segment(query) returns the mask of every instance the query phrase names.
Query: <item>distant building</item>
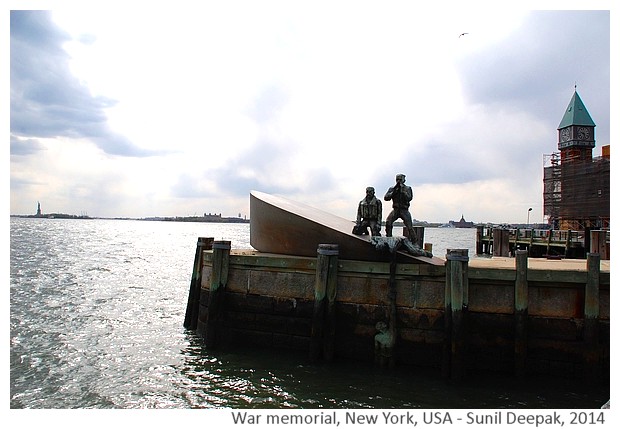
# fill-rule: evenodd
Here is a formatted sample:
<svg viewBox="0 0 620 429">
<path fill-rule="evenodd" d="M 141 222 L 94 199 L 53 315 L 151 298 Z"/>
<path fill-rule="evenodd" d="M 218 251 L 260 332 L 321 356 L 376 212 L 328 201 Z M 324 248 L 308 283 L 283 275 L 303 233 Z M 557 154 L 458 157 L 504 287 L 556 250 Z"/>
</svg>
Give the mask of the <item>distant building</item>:
<svg viewBox="0 0 620 429">
<path fill-rule="evenodd" d="M 224 220 L 223 219 L 220 212 L 220 214 L 210 213 L 204 213 L 202 218 L 201 221 L 212 222 L 221 222 Z"/>
<path fill-rule="evenodd" d="M 472 228 L 474 227 L 474 223 L 470 221 L 469 222 L 465 220 L 463 214 L 461 218 L 458 222 L 456 221 L 450 221 L 449 223 L 452 227 L 459 228 Z"/>
<path fill-rule="evenodd" d="M 40 216 L 42 215 L 41 210 L 40 202 L 38 202 L 37 205 L 37 209 L 36 216 Z"/>
<path fill-rule="evenodd" d="M 559 153 L 544 156 L 543 200 L 544 204 L 544 215 L 547 216 L 549 225 L 554 229 L 573 230 L 583 230 L 591 228 L 606 229 L 610 227 L 610 154 L 608 145 L 602 148 L 602 157 L 592 157 L 592 150 L 595 146 L 594 128 L 596 126 L 579 95 L 575 90 L 564 115 L 558 127 L 558 145 Z"/>
</svg>

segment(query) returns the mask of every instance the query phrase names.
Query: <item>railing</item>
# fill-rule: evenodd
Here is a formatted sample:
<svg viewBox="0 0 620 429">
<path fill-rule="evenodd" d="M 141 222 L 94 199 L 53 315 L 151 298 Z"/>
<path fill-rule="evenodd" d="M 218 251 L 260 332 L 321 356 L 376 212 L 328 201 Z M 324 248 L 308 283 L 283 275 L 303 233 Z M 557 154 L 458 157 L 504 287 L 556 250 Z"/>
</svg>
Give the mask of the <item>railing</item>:
<svg viewBox="0 0 620 429">
<path fill-rule="evenodd" d="M 476 254 L 492 254 L 496 256 L 513 256 L 516 250 L 527 250 L 530 257 L 552 257 L 585 258 L 588 252 L 593 252 L 601 254 L 601 259 L 609 259 L 610 230 L 579 231 L 569 230 L 502 228 L 479 226 L 477 234 Z"/>
</svg>

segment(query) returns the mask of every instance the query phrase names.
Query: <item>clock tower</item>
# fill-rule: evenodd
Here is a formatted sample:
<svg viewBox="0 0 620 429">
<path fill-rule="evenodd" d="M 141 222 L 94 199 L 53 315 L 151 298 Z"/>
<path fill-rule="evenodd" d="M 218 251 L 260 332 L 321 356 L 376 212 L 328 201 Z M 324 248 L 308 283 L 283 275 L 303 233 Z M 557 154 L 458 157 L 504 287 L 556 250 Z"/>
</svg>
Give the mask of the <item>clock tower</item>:
<svg viewBox="0 0 620 429">
<path fill-rule="evenodd" d="M 558 148 L 560 152 L 562 163 L 579 160 L 592 160 L 592 150 L 595 146 L 594 130 L 595 124 L 592 119 L 575 88 L 575 91 L 571 99 L 561 122 L 558 127 Z"/>
<path fill-rule="evenodd" d="M 550 224 L 556 229 L 584 231 L 584 237 L 590 237 L 589 229 L 608 229 L 610 218 L 610 162 L 608 146 L 603 146 L 603 156 L 593 157 L 592 151 L 595 146 L 594 130 L 596 126 L 575 88 L 575 90 L 558 127 L 558 148 L 560 153 L 551 154 L 545 163 L 543 185 L 544 213 L 548 218 Z M 589 241 L 585 240 L 583 248 L 585 252 L 589 251 Z"/>
</svg>

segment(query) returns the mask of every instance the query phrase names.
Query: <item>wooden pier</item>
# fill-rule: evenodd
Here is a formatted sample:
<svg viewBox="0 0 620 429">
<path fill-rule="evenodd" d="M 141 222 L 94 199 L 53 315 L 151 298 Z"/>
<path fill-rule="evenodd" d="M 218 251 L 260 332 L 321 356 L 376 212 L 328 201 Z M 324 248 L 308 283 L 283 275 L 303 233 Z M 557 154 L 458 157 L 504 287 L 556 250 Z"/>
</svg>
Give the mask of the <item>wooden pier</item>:
<svg viewBox="0 0 620 429">
<path fill-rule="evenodd" d="M 476 237 L 476 254 L 481 255 L 506 256 L 514 256 L 518 250 L 526 250 L 529 257 L 566 258 L 576 258 L 585 259 L 588 253 L 598 253 L 602 260 L 610 260 L 610 230 L 589 230 L 583 231 L 563 230 L 503 228 L 478 226 Z"/>
<path fill-rule="evenodd" d="M 318 245 L 315 257 L 263 253 L 252 250 L 230 250 L 230 242 L 199 239 L 187 310 L 185 328 L 196 330 L 209 348 L 237 345 L 299 350 L 308 352 L 308 359 L 376 361 L 377 330 L 380 323 L 387 324 L 394 334 L 389 357 L 397 365 L 441 368 L 446 377 L 455 380 L 465 379 L 472 370 L 512 372 L 517 376 L 542 373 L 600 383 L 609 383 L 610 352 L 610 263 L 592 252 L 586 259 L 552 260 L 528 257 L 527 250 L 517 251 L 515 257 L 470 258 L 464 249 L 448 250 L 444 266 L 417 262 L 378 262 L 340 259 L 337 244 Z"/>
</svg>

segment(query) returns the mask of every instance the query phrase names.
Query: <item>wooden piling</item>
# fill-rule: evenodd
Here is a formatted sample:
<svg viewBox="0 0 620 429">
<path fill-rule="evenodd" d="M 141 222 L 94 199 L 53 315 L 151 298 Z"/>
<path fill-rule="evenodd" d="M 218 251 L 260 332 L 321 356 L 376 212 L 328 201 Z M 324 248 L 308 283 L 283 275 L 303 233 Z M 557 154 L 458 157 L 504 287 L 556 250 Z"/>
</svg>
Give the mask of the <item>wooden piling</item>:
<svg viewBox="0 0 620 429">
<path fill-rule="evenodd" d="M 209 238 L 199 237 L 197 243 L 191 280 L 188 299 L 185 316 L 184 327 L 189 330 L 196 330 L 199 310 L 202 274 L 203 252 L 212 249 L 214 238 Z"/>
<path fill-rule="evenodd" d="M 599 254 L 601 260 L 609 260 L 609 257 L 607 243 L 607 231 L 603 230 L 590 230 L 590 252 Z"/>
<path fill-rule="evenodd" d="M 449 274 L 449 282 L 451 311 L 450 348 L 450 378 L 454 380 L 459 380 L 463 378 L 466 329 L 466 317 L 468 294 L 468 282 L 467 278 L 468 272 L 467 266 L 469 259 L 467 249 L 449 249 L 446 257 Z"/>
<path fill-rule="evenodd" d="M 509 236 L 510 232 L 508 229 L 500 228 L 493 228 L 493 256 L 502 256 L 504 257 L 509 256 L 509 249 L 510 245 Z"/>
<path fill-rule="evenodd" d="M 528 310 L 528 282 L 527 278 L 528 266 L 528 250 L 517 250 L 515 256 L 516 274 L 514 294 L 515 337 L 515 373 L 518 377 L 524 375 L 526 371 L 527 351 L 527 332 Z"/>
<path fill-rule="evenodd" d="M 414 231 L 415 242 L 412 243 L 416 245 L 422 249 L 424 245 L 424 237 L 425 227 L 415 226 L 413 227 Z"/>
<path fill-rule="evenodd" d="M 409 231 L 409 229 L 405 226 L 403 226 L 403 236 L 410 239 L 412 243 L 422 249 L 424 245 L 424 226 L 414 226 L 413 231 Z"/>
<path fill-rule="evenodd" d="M 336 322 L 335 301 L 337 293 L 338 261 L 339 250 L 337 245 L 331 245 L 329 252 L 329 269 L 326 288 L 326 305 L 325 326 L 323 356 L 326 361 L 332 361 L 334 354 L 334 348 L 336 328 Z"/>
<path fill-rule="evenodd" d="M 319 244 L 317 251 L 317 259 L 315 281 L 315 297 L 311 330 L 310 347 L 310 359 L 315 362 L 323 354 L 324 358 L 328 360 L 332 360 L 334 347 L 333 343 L 335 334 L 335 298 L 337 289 L 338 245 L 334 244 Z"/>
<path fill-rule="evenodd" d="M 477 229 L 476 234 L 476 255 L 480 255 L 484 253 L 484 245 L 483 238 L 484 230 L 484 226 L 477 226 L 476 229 Z"/>
<path fill-rule="evenodd" d="M 445 272 L 444 304 L 444 337 L 442 363 L 442 375 L 445 379 L 450 377 L 451 350 L 452 338 L 452 308 L 451 301 L 452 303 L 451 294 L 451 264 L 448 258 L 450 250 L 448 250 L 446 255 Z"/>
<path fill-rule="evenodd" d="M 223 312 L 224 291 L 228 278 L 229 259 L 231 246 L 231 241 L 214 241 L 213 246 L 212 272 L 209 287 L 209 294 L 207 307 L 205 336 L 204 338 L 206 347 L 211 348 L 215 346 L 217 342 L 217 330 L 218 326 L 221 322 L 221 316 Z"/>
<path fill-rule="evenodd" d="M 586 380 L 591 381 L 596 381 L 598 377 L 599 373 L 598 369 L 599 365 L 599 322 L 600 308 L 599 297 L 600 275 L 600 255 L 595 253 L 588 253 L 587 258 L 587 282 L 585 288 L 584 319 L 584 332 L 585 352 L 584 350 L 585 363 L 584 367 Z"/>
</svg>

